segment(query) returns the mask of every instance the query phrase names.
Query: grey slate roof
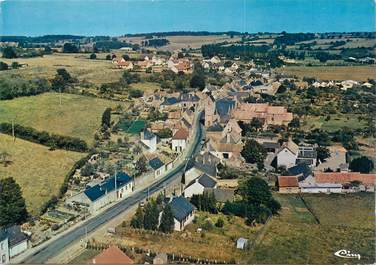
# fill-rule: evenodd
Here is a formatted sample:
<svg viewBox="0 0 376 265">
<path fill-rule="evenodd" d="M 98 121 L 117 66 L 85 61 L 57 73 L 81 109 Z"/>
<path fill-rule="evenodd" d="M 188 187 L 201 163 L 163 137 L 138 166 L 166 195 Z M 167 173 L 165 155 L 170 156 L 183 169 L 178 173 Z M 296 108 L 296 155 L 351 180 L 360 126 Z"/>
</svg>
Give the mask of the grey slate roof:
<svg viewBox="0 0 376 265">
<path fill-rule="evenodd" d="M 167 97 L 169 98 L 165 98 L 163 103 L 160 105 L 172 105 L 176 104 L 180 102 L 180 100 L 175 97 Z"/>
<path fill-rule="evenodd" d="M 199 177 L 198 181 L 203 187 L 208 188 L 214 188 L 216 186 L 217 182 L 213 179 L 207 175 L 205 174 L 204 174 L 200 177 Z"/>
<path fill-rule="evenodd" d="M 206 174 L 202 174 L 196 181 L 196 179 L 190 182 L 187 186 L 188 187 L 192 185 L 197 182 L 201 184 L 204 188 L 209 189 L 211 189 L 215 187 L 217 183 L 216 181 L 207 175 Z"/>
<path fill-rule="evenodd" d="M 168 204 L 170 205 L 175 219 L 179 220 L 177 221 L 182 221 L 192 213 L 195 209 L 195 208 L 186 198 L 182 197 L 174 197 L 170 203 Z"/>
<path fill-rule="evenodd" d="M 156 137 L 156 135 L 150 131 L 146 129 L 145 131 L 144 129 L 144 139 L 147 140 L 154 139 L 152 138 Z"/>
<path fill-rule="evenodd" d="M 155 170 L 156 170 L 162 167 L 165 164 L 157 157 L 149 161 L 149 166 Z"/>
<path fill-rule="evenodd" d="M 113 176 L 99 184 L 92 187 L 88 188 L 84 191 L 84 194 L 93 202 L 105 195 L 107 191 L 108 192 L 115 190 L 115 176 Z M 127 184 L 132 181 L 131 177 L 127 174 L 123 172 L 118 172 L 116 176 L 116 183 L 117 188 L 119 188 Z"/>
<path fill-rule="evenodd" d="M 230 109 L 231 108 L 235 106 L 235 101 L 224 98 L 216 101 L 216 109 L 217 113 L 221 116 L 224 116 L 228 114 Z"/>
<path fill-rule="evenodd" d="M 219 132 L 223 131 L 223 127 L 218 123 L 216 123 L 214 124 L 209 127 L 208 127 L 207 131 L 212 132 Z"/>
<path fill-rule="evenodd" d="M 217 173 L 217 170 L 215 165 L 211 164 L 204 164 L 194 160 L 195 159 L 192 159 L 188 161 L 186 170 L 188 171 L 189 170 L 193 168 L 196 168 L 201 171 L 201 172 L 213 177 L 215 177 Z"/>
<path fill-rule="evenodd" d="M 9 242 L 9 246 L 11 247 L 15 246 L 24 241 L 29 239 L 28 238 L 27 235 L 23 233 L 18 225 L 16 225 L 9 227 L 0 229 L 0 241 L 4 240 L 4 239 L 8 238 Z"/>
<path fill-rule="evenodd" d="M 289 175 L 294 176 L 302 174 L 302 177 L 299 178 L 299 181 L 301 181 L 305 179 L 310 175 L 312 174 L 312 172 L 310 168 L 307 164 L 299 164 L 297 165 L 292 167 L 288 169 L 288 171 Z"/>
</svg>

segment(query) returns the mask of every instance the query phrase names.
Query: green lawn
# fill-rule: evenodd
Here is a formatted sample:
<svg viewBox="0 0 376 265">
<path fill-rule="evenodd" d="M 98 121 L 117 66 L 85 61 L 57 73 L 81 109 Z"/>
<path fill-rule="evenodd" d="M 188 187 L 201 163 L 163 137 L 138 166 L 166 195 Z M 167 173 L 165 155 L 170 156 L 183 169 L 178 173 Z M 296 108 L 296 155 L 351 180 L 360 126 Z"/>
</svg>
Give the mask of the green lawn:
<svg viewBox="0 0 376 265">
<path fill-rule="evenodd" d="M 346 195 L 305 195 L 304 198 L 320 221 L 320 224 L 315 224 L 312 219 L 308 215 L 308 211 L 301 209 L 301 201 L 294 195 L 278 195 L 277 198 L 281 203 L 283 207 L 281 215 L 273 218 L 261 242 L 255 247 L 254 251 L 250 256 L 249 263 L 268 264 L 333 264 L 354 263 L 358 262 L 363 263 L 373 263 L 375 260 L 375 232 L 374 227 L 375 221 L 374 202 L 374 194 L 348 194 Z M 345 260 L 334 256 L 334 252 L 341 249 L 345 249 L 361 255 L 361 260 Z"/>
<path fill-rule="evenodd" d="M 130 125 L 126 131 L 127 133 L 134 134 L 138 134 L 145 128 L 146 122 L 143 120 L 137 120 L 135 121 Z"/>
<path fill-rule="evenodd" d="M 48 147 L 18 139 L 14 143 L 11 136 L 0 134 L 0 152 L 4 151 L 10 154 L 10 159 L 11 163 L 6 167 L 0 164 L 0 178 L 13 177 L 21 187 L 29 212 L 37 215 L 42 205 L 52 197 L 52 195 L 57 195 L 67 173 L 72 167 L 74 163 L 87 154 L 60 150 L 50 151 Z"/>
<path fill-rule="evenodd" d="M 319 116 L 321 117 L 313 116 L 309 116 L 304 119 L 305 123 L 304 127 L 307 129 L 320 128 L 327 131 L 331 132 L 336 131 L 344 127 L 347 127 L 351 129 L 359 129 L 363 128 L 367 125 L 365 120 L 357 120 L 360 115 L 352 114 L 340 115 L 342 114 L 336 114 L 334 115 L 330 115 L 331 118 L 328 120 L 326 120 L 326 116 Z"/>
<path fill-rule="evenodd" d="M 56 134 L 81 138 L 90 144 L 93 143 L 93 136 L 95 132 L 100 126 L 102 113 L 108 107 L 114 107 L 120 104 L 126 104 L 113 101 L 79 95 L 67 94 L 49 93 L 45 93 L 37 96 L 23 97 L 10 100 L 0 101 L 0 122 L 10 122 L 14 119 L 15 123 Z M 61 98 L 61 106 L 60 103 L 60 96 Z"/>
</svg>

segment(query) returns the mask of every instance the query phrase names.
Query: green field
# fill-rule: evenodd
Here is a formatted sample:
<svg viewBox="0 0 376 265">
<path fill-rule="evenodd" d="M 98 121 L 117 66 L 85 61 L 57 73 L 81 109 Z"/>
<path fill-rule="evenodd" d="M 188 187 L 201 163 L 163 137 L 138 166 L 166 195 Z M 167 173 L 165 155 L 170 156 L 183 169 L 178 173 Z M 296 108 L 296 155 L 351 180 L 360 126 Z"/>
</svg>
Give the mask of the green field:
<svg viewBox="0 0 376 265">
<path fill-rule="evenodd" d="M 6 166 L 0 165 L 0 178 L 13 177 L 21 187 L 29 211 L 33 214 L 38 214 L 42 205 L 52 197 L 52 195 L 57 195 L 67 173 L 72 167 L 74 163 L 87 154 L 60 150 L 50 151 L 48 147 L 43 146 L 19 139 L 17 139 L 14 143 L 11 136 L 0 134 L 0 151 L 4 151 L 10 154 L 10 165 Z"/>
<path fill-rule="evenodd" d="M 130 134 L 138 134 L 145 128 L 146 124 L 147 123 L 143 120 L 137 120 L 133 121 L 129 120 L 124 120 L 118 123 L 120 124 L 116 125 L 118 126 L 120 130 Z"/>
<path fill-rule="evenodd" d="M 326 116 L 306 116 L 304 120 L 305 123 L 303 127 L 307 130 L 318 128 L 331 132 L 339 130 L 343 128 L 343 127 L 347 127 L 351 129 L 360 129 L 364 128 L 368 125 L 365 120 L 359 120 L 360 115 L 352 114 L 348 114 L 344 115 L 340 114 L 336 114 L 334 115 L 330 115 L 330 120 L 326 120 Z"/>
<path fill-rule="evenodd" d="M 16 74 L 27 79 L 37 77 L 44 77 L 49 79 L 54 77 L 58 68 L 65 68 L 72 76 L 77 78 L 81 81 L 87 81 L 99 85 L 105 83 L 109 83 L 119 79 L 124 71 L 120 69 L 116 69 L 110 60 L 89 60 L 89 54 L 68 54 L 56 53 L 51 55 L 46 55 L 42 57 L 7 59 L 3 59 L 1 60 L 10 65 L 14 62 L 28 65 L 24 68 L 15 70 L 3 71 L 0 72 L 0 77 L 10 76 Z M 97 58 L 104 57 L 107 54 L 101 54 Z"/>
<path fill-rule="evenodd" d="M 102 113 L 108 107 L 114 107 L 123 103 L 91 97 L 69 94 L 61 94 L 61 106 L 60 103 L 60 94 L 56 93 L 46 93 L 37 96 L 23 97 L 10 100 L 5 100 L 0 102 L 0 122 L 10 122 L 14 119 L 15 123 L 35 128 L 35 129 L 61 135 L 76 137 L 83 139 L 89 144 L 92 144 L 94 139 L 93 136 L 95 132 L 100 126 Z"/>
<path fill-rule="evenodd" d="M 250 258 L 249 263 L 267 264 L 333 264 L 354 263 L 358 262 L 363 263 L 373 263 L 375 260 L 375 232 L 374 228 L 375 220 L 374 204 L 375 206 L 374 194 L 358 194 L 336 195 L 305 195 L 304 199 L 313 211 L 320 221 L 320 224 L 315 223 L 315 219 L 305 207 L 301 200 L 294 195 L 278 195 L 277 197 L 283 206 L 282 213 L 278 216 L 273 218 L 261 242 L 257 244 L 252 253 Z M 345 260 L 334 256 L 334 252 L 344 249 L 361 254 L 361 260 Z"/>
<path fill-rule="evenodd" d="M 299 78 L 308 77 L 314 77 L 321 80 L 346 80 L 367 81 L 367 79 L 375 77 L 376 71 L 376 67 L 372 65 L 367 66 L 317 66 L 313 67 L 301 66 L 291 66 L 277 69 L 277 72 L 292 75 L 298 76 Z"/>
</svg>

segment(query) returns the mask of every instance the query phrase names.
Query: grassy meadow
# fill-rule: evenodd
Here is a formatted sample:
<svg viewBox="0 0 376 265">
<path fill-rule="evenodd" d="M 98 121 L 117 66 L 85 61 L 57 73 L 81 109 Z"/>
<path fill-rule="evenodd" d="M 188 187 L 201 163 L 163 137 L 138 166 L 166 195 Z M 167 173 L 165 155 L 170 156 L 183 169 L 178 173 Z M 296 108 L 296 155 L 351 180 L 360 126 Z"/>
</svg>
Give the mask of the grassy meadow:
<svg viewBox="0 0 376 265">
<path fill-rule="evenodd" d="M 313 216 L 304 205 L 300 199 L 294 195 L 278 195 L 278 198 L 281 203 L 283 208 L 280 216 L 274 217 L 271 222 L 262 240 L 258 243 L 250 254 L 249 263 L 268 264 L 332 264 L 355 263 L 359 262 L 363 264 L 368 263 L 373 263 L 375 260 L 375 232 L 374 228 L 375 220 L 375 214 L 374 207 L 375 203 L 374 194 L 370 193 L 369 194 L 325 195 L 304 195 L 304 199 L 320 222 L 318 225 Z M 345 249 L 361 255 L 361 260 L 344 260 L 335 256 L 333 253 L 341 249 Z"/>
<path fill-rule="evenodd" d="M 333 132 L 339 130 L 344 127 L 347 127 L 351 129 L 362 129 L 367 126 L 367 122 L 363 119 L 359 120 L 360 115 L 354 114 L 345 114 L 347 115 L 339 114 L 331 114 L 329 120 L 326 120 L 326 116 L 306 116 L 304 119 L 303 129 L 310 130 L 316 128 L 320 128 L 326 131 Z"/>
<path fill-rule="evenodd" d="M 27 79 L 37 77 L 44 77 L 49 79 L 54 77 L 58 68 L 65 68 L 73 77 L 77 77 L 81 81 L 87 80 L 86 81 L 99 85 L 99 84 L 108 83 L 116 81 L 121 77 L 123 70 L 114 67 L 111 61 L 102 59 L 92 60 L 88 59 L 91 54 L 72 54 L 57 53 L 50 55 L 46 55 L 42 57 L 28 58 L 4 59 L 1 60 L 10 65 L 12 62 L 16 62 L 27 65 L 26 67 L 14 70 L 2 71 L 0 73 L 0 77 L 10 76 L 15 74 Z M 98 56 L 99 58 L 103 56 Z"/>
<path fill-rule="evenodd" d="M 93 143 L 95 130 L 100 127 L 102 113 L 108 107 L 114 107 L 123 103 L 92 97 L 70 94 L 61 94 L 61 100 L 62 104 L 60 106 L 60 94 L 56 93 L 45 93 L 40 95 L 27 97 L 22 97 L 10 100 L 1 101 L 0 110 L 0 122 L 10 122 L 14 119 L 16 123 L 26 126 L 32 127 L 38 130 L 45 131 L 56 134 L 81 138 L 89 144 Z"/>
<path fill-rule="evenodd" d="M 43 146 L 19 139 L 14 142 L 11 136 L 0 134 L 0 151 L 4 151 L 10 154 L 10 159 L 11 163 L 7 166 L 0 165 L 0 178 L 13 177 L 21 187 L 29 212 L 37 215 L 42 205 L 50 199 L 52 195 L 57 195 L 67 173 L 72 167 L 75 162 L 82 158 L 86 154 L 60 150 L 50 151 L 48 147 Z"/>
<path fill-rule="evenodd" d="M 183 232 L 174 232 L 171 236 L 163 237 L 149 233 L 138 233 L 126 227 L 118 227 L 116 230 L 120 232 L 118 242 L 127 246 L 135 246 L 151 250 L 156 252 L 179 253 L 185 256 L 191 256 L 196 258 L 223 261 L 241 261 L 245 262 L 247 256 L 246 252 L 236 249 L 235 244 L 236 239 L 240 237 L 245 237 L 251 239 L 256 238 L 256 233 L 261 226 L 254 227 L 250 227 L 245 224 L 243 219 L 238 217 L 229 217 L 222 215 L 216 215 L 203 212 L 197 212 L 195 222 L 187 226 Z M 211 230 L 203 230 L 200 234 L 196 229 L 204 227 L 208 219 L 213 223 Z M 214 224 L 220 216 L 224 221 L 224 228 L 215 228 Z"/>
<path fill-rule="evenodd" d="M 376 75 L 376 66 L 369 65 L 367 66 L 317 66 L 313 67 L 303 66 L 288 66 L 283 68 L 279 68 L 277 71 L 281 73 L 298 76 L 299 78 L 308 77 L 314 77 L 321 80 L 346 80 L 367 81 L 367 79 L 372 78 Z"/>
</svg>

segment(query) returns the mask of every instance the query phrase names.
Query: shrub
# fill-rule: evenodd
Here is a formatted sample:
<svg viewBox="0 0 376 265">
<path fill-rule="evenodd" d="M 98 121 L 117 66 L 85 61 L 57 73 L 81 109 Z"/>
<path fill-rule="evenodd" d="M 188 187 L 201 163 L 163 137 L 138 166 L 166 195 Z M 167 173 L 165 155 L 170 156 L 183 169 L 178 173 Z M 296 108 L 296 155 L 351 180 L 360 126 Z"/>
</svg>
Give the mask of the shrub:
<svg viewBox="0 0 376 265">
<path fill-rule="evenodd" d="M 216 227 L 221 228 L 224 226 L 224 220 L 222 218 L 218 218 L 217 222 L 215 224 Z"/>
</svg>

